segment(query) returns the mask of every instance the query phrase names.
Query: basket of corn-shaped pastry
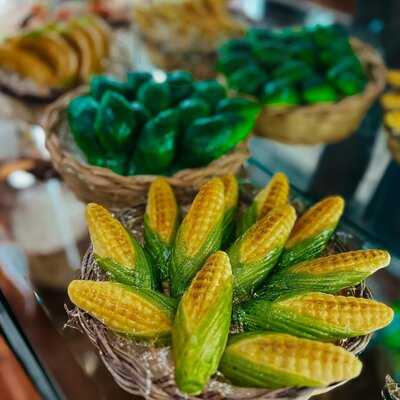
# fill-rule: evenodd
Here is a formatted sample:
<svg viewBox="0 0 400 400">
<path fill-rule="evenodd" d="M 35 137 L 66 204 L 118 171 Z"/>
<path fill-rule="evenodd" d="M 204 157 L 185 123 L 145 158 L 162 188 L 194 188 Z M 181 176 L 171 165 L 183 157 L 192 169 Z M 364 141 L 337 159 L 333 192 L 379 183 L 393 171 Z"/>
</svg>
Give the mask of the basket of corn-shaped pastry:
<svg viewBox="0 0 400 400">
<path fill-rule="evenodd" d="M 88 81 L 91 76 L 110 69 L 114 72 L 128 69 L 127 61 L 120 53 L 110 30 L 106 23 L 100 18 L 93 15 L 88 15 L 70 18 L 66 21 L 48 23 L 40 28 L 28 28 L 21 30 L 18 34 L 6 38 L 0 42 L 0 85 L 2 97 L 21 103 L 30 115 L 30 120 L 37 121 L 45 105 L 74 87 Z M 122 66 L 125 61 L 126 65 Z"/>
<path fill-rule="evenodd" d="M 199 80 L 215 76 L 216 49 L 221 42 L 229 38 L 239 36 L 244 32 L 245 23 L 231 13 L 226 0 L 184 0 L 179 2 L 170 0 L 154 1 L 135 0 L 133 8 L 134 24 L 137 34 L 144 44 L 151 61 L 156 66 L 165 70 L 183 69 L 192 72 Z"/>
<path fill-rule="evenodd" d="M 145 203 L 149 184 L 159 175 L 164 175 L 179 193 L 196 190 L 211 177 L 238 172 L 249 155 L 246 140 L 252 130 L 260 109 L 258 102 L 243 98 L 228 98 L 225 88 L 215 80 L 194 81 L 189 72 L 177 71 L 168 73 L 164 82 L 156 82 L 149 72 L 129 72 L 125 82 L 108 76 L 98 76 L 92 79 L 89 88 L 83 88 L 62 98 L 51 106 L 45 118 L 46 144 L 55 167 L 78 198 L 86 202 L 96 202 L 112 207 L 127 207 Z"/>
<path fill-rule="evenodd" d="M 389 89 L 381 96 L 381 103 L 384 113 L 384 124 L 387 137 L 387 144 L 394 160 L 400 164 L 400 70 L 389 70 L 387 76 L 387 82 Z"/>
<path fill-rule="evenodd" d="M 264 105 L 256 126 L 255 134 L 290 144 L 312 144 L 336 142 L 355 132 L 367 110 L 383 89 L 385 80 L 385 66 L 379 54 L 367 44 L 355 38 L 351 38 L 337 26 L 329 26 L 276 31 L 256 28 L 249 29 L 243 38 L 229 40 L 220 47 L 217 68 L 224 77 L 229 87 L 242 94 L 246 94 L 256 98 Z"/>
<path fill-rule="evenodd" d="M 248 196 L 239 195 L 239 183 L 233 175 L 212 179 L 203 185 L 194 198 L 178 204 L 171 187 L 164 178 L 159 178 L 150 185 L 147 206 L 124 211 L 114 216 L 102 206 L 92 203 L 87 206 L 86 214 L 92 245 L 83 260 L 80 279 L 70 282 L 68 294 L 75 307 L 69 310 L 69 325 L 84 332 L 97 348 L 100 356 L 117 383 L 128 392 L 148 399 L 304 399 L 328 391 L 358 376 L 362 367 L 357 355 L 367 346 L 372 332 L 387 325 L 393 317 L 392 308 L 373 300 L 363 281 L 375 271 L 389 264 L 391 256 L 384 250 L 349 250 L 349 245 L 338 239 L 340 232 L 334 232 L 344 208 L 343 199 L 334 195 L 323 200 L 298 215 L 289 201 L 289 185 L 286 177 L 279 172 L 250 202 Z"/>
</svg>

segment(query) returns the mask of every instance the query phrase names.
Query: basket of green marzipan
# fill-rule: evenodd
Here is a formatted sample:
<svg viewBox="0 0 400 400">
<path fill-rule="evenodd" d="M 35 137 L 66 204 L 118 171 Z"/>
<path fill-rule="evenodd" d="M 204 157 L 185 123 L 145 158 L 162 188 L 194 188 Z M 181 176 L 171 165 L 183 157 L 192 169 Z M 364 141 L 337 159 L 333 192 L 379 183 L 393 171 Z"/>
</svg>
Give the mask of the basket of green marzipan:
<svg viewBox="0 0 400 400">
<path fill-rule="evenodd" d="M 115 381 L 127 392 L 149 399 L 305 399 L 331 390 L 360 375 L 362 365 L 357 356 L 367 345 L 373 332 L 389 324 L 393 317 L 392 308 L 371 299 L 370 292 L 363 282 L 370 275 L 389 264 L 390 256 L 385 250 L 355 250 L 349 238 L 335 230 L 344 208 L 343 198 L 336 196 L 328 197 L 307 209 L 296 211 L 289 201 L 289 185 L 286 177 L 279 172 L 254 198 L 239 192 L 238 180 L 232 175 L 212 179 L 203 185 L 195 196 L 177 201 L 172 188 L 165 178 L 158 178 L 151 184 L 146 205 L 121 211 L 115 216 L 102 206 L 92 203 L 87 206 L 86 216 L 92 244 L 82 262 L 80 279 L 70 282 L 68 293 L 74 307 L 69 309 L 69 325 L 88 335 Z"/>
<path fill-rule="evenodd" d="M 227 97 L 226 89 L 215 80 L 194 81 L 190 73 L 182 71 L 169 72 L 161 83 L 149 73 L 135 71 L 127 74 L 127 80 L 121 81 L 109 76 L 96 76 L 91 79 L 90 85 L 64 97 L 51 106 L 45 116 L 46 144 L 55 167 L 78 198 L 86 202 L 96 202 L 112 207 L 126 207 L 144 203 L 149 185 L 158 175 L 163 175 L 172 184 L 179 194 L 195 190 L 211 177 L 237 172 L 249 155 L 246 140 L 252 130 L 260 110 L 258 102 L 240 97 Z"/>
<path fill-rule="evenodd" d="M 217 68 L 224 77 L 229 87 L 236 92 L 258 99 L 263 106 L 263 110 L 256 124 L 255 134 L 290 144 L 312 144 L 336 142 L 354 133 L 366 112 L 385 86 L 385 67 L 381 57 L 372 47 L 355 38 L 350 38 L 344 30 L 337 26 L 316 26 L 318 27 L 286 29 L 278 31 L 252 27 L 242 38 L 229 40 L 220 47 Z"/>
</svg>

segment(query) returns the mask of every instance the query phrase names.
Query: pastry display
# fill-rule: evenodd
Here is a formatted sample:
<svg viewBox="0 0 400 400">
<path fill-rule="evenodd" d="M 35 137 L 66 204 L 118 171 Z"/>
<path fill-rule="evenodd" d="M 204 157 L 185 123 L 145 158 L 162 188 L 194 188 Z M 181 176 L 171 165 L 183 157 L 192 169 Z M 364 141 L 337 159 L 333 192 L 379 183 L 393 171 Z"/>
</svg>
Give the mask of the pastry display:
<svg viewBox="0 0 400 400">
<path fill-rule="evenodd" d="M 98 73 L 104 70 L 110 51 L 110 30 L 101 19 L 91 15 L 73 18 L 65 22 L 51 23 L 43 27 L 31 30 L 23 30 L 14 36 L 5 38 L 0 44 L 0 85 L 5 92 L 10 93 L 19 97 L 46 101 L 89 79 L 91 75 Z"/>
<path fill-rule="evenodd" d="M 243 34 L 245 23 L 232 14 L 228 7 L 228 1 L 224 0 L 154 0 L 150 1 L 136 0 L 133 7 L 134 22 L 138 34 L 146 46 L 151 60 L 157 66 L 165 70 L 182 69 L 190 71 L 198 78 L 203 78 L 215 76 L 214 68 L 217 47 L 225 40 Z"/>
<path fill-rule="evenodd" d="M 203 185 L 190 203 L 181 208 L 166 178 L 157 178 L 150 187 L 144 218 L 144 234 L 141 217 L 129 228 L 101 206 L 94 204 L 87 205 L 87 218 L 93 249 L 82 265 L 82 278 L 71 283 L 68 289 L 70 299 L 77 307 L 73 314 L 90 332 L 92 324 L 120 334 L 116 340 L 123 352 L 114 357 L 130 361 L 121 378 L 113 357 L 103 356 L 116 381 L 133 394 L 149 390 L 149 397 L 153 398 L 155 391 L 171 396 L 207 396 L 212 393 L 227 399 L 241 387 L 252 388 L 254 397 L 263 399 L 289 387 L 300 396 L 304 388 L 323 388 L 355 378 L 361 373 L 362 365 L 353 344 L 347 348 L 348 340 L 359 340 L 388 325 L 393 318 L 393 309 L 360 294 L 356 289 L 369 276 L 390 263 L 390 254 L 383 250 L 357 250 L 331 254 L 333 236 L 344 207 L 343 199 L 335 196 L 324 199 L 299 216 L 290 202 L 288 180 L 284 174 L 278 172 L 247 207 L 238 196 L 239 181 L 232 175 L 212 179 Z M 296 256 L 283 263 L 293 247 L 286 245 L 295 241 Z M 146 379 L 134 369 L 137 365 L 145 369 Z M 111 338 L 107 336 L 101 340 L 110 341 L 108 349 L 114 346 Z M 244 228 L 241 216 L 246 215 L 248 227 Z M 238 227 L 245 230 L 238 237 Z"/>
<path fill-rule="evenodd" d="M 259 111 L 259 105 L 255 101 L 243 98 L 228 98 L 224 87 L 215 80 L 195 81 L 189 72 L 175 71 L 167 74 L 166 81 L 158 82 L 148 72 L 130 72 L 125 82 L 106 76 L 97 76 L 91 79 L 89 92 L 75 98 L 68 104 L 68 115 L 69 129 L 81 151 L 85 154 L 88 163 L 94 166 L 107 168 L 121 175 L 132 175 L 155 174 L 171 175 L 180 170 L 186 168 L 203 166 L 231 151 L 250 134 Z"/>
</svg>

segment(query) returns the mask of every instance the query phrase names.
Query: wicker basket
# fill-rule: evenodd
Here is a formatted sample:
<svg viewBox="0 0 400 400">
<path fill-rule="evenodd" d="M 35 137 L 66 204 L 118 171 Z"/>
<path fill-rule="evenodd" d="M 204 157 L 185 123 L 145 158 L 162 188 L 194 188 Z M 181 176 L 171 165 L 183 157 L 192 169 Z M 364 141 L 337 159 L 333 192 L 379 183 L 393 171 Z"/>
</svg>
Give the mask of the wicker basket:
<svg viewBox="0 0 400 400">
<path fill-rule="evenodd" d="M 110 331 L 100 322 L 76 307 L 67 311 L 69 316 L 67 326 L 77 329 L 88 336 L 90 340 L 97 349 L 100 357 L 119 386 L 131 394 L 151 400 L 192 400 L 196 399 L 217 400 L 288 400 L 292 399 L 305 400 L 312 396 L 330 391 L 346 382 L 340 382 L 325 388 L 299 389 L 289 388 L 274 390 L 243 388 L 235 387 L 223 381 L 223 377 L 217 374 L 210 382 L 201 397 L 187 396 L 182 395 L 177 388 L 174 380 L 173 365 L 171 360 L 170 347 L 156 348 L 143 344 L 139 344 Z M 127 228 L 138 238 L 142 241 L 144 205 L 133 209 L 122 211 L 117 215 Z M 81 272 L 81 279 L 94 280 L 107 280 L 106 274 L 102 272 L 95 260 L 90 248 L 82 261 Z M 340 233 L 330 242 L 328 253 L 334 253 L 341 252 L 355 248 L 353 237 L 345 233 Z M 358 354 L 364 350 L 371 339 L 371 335 L 361 337 L 341 340 L 339 344 L 354 354 Z M 348 289 L 342 294 L 360 297 L 371 298 L 371 294 L 366 285 L 362 284 L 355 288 Z M 248 199 L 241 199 L 242 204 L 249 204 Z M 189 205 L 192 197 L 186 199 L 184 204 Z"/>
<path fill-rule="evenodd" d="M 369 77 L 369 81 L 363 93 L 347 97 L 338 102 L 330 104 L 320 104 L 290 107 L 281 108 L 275 107 L 265 107 L 256 124 L 255 134 L 289 144 L 313 144 L 337 142 L 354 133 L 372 103 L 385 87 L 386 69 L 382 59 L 373 48 L 358 39 L 352 38 L 351 43 L 354 50 L 364 67 Z"/>
<path fill-rule="evenodd" d="M 108 169 L 89 165 L 74 143 L 69 131 L 65 116 L 65 111 L 70 100 L 78 94 L 85 92 L 86 88 L 79 89 L 61 98 L 50 107 L 45 114 L 43 123 L 46 133 L 46 146 L 49 152 L 54 166 L 63 178 L 68 187 L 72 190 L 79 199 L 85 202 L 96 202 L 109 207 L 116 207 L 120 208 L 136 206 L 145 203 L 149 184 L 157 177 L 153 175 L 121 176 Z M 170 184 L 174 186 L 179 196 L 197 189 L 210 178 L 238 172 L 249 155 L 247 143 L 241 143 L 231 152 L 213 161 L 204 167 L 182 170 L 167 178 Z"/>
</svg>

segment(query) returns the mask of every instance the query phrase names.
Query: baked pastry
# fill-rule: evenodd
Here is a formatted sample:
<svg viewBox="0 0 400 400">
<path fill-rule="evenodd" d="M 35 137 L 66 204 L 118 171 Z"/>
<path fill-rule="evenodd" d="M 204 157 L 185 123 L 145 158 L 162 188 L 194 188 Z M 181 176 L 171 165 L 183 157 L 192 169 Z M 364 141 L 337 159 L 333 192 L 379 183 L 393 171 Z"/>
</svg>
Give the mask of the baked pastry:
<svg viewBox="0 0 400 400">
<path fill-rule="evenodd" d="M 74 18 L 68 21 L 49 24 L 39 29 L 24 31 L 15 36 L 5 39 L 0 45 L 0 86 L 7 92 L 18 96 L 46 100 L 50 99 L 70 88 L 88 80 L 91 75 L 102 72 L 110 49 L 110 32 L 106 24 L 100 18 L 93 16 Z"/>
<path fill-rule="evenodd" d="M 133 8 L 134 20 L 139 35 L 145 44 L 152 62 L 161 68 L 169 70 L 176 69 L 186 69 L 190 71 L 198 78 L 205 78 L 215 75 L 213 69 L 215 61 L 215 53 L 218 46 L 222 41 L 242 34 L 246 25 L 237 18 L 236 19 L 228 9 L 227 0 L 154 0 L 150 1 L 136 0 Z"/>
</svg>

